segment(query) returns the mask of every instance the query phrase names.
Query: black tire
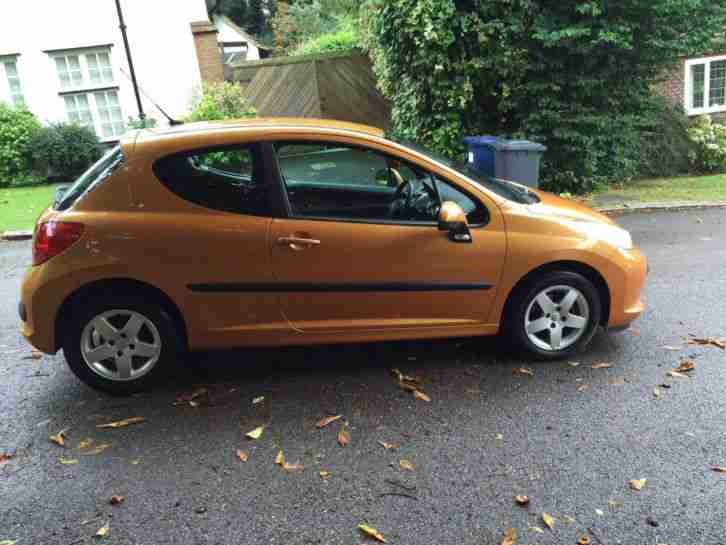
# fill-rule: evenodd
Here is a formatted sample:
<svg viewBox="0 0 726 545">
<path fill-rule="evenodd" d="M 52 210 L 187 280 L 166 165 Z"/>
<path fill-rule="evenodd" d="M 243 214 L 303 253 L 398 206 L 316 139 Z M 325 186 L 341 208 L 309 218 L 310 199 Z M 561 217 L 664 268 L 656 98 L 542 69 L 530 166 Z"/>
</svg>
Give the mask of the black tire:
<svg viewBox="0 0 726 545">
<path fill-rule="evenodd" d="M 95 299 L 85 300 L 82 305 L 76 306 L 70 317 L 70 323 L 64 330 L 65 334 L 62 343 L 63 352 L 69 367 L 78 378 L 92 388 L 114 395 L 123 396 L 149 389 L 168 373 L 183 352 L 183 343 L 172 319 L 160 306 L 136 296 L 104 296 Z M 93 370 L 86 362 L 82 353 L 82 336 L 84 330 L 91 320 L 103 313 L 112 310 L 132 311 L 140 314 L 151 322 L 155 327 L 161 343 L 161 349 L 157 361 L 146 374 L 135 379 L 123 380 L 113 380 L 105 377 Z"/>
<path fill-rule="evenodd" d="M 543 360 L 557 360 L 566 358 L 581 351 L 589 344 L 596 332 L 601 320 L 602 312 L 602 305 L 598 291 L 589 279 L 577 273 L 568 271 L 552 271 L 534 279 L 517 289 L 507 307 L 503 331 L 507 341 L 511 343 L 514 349 L 527 355 Z M 589 312 L 589 319 L 578 339 L 567 347 L 558 350 L 544 349 L 533 342 L 527 333 L 525 323 L 527 310 L 534 299 L 545 290 L 556 286 L 565 286 L 577 289 L 586 300 Z M 548 335 L 543 334 L 544 342 L 547 342 Z M 566 328 L 566 318 L 561 324 Z"/>
</svg>

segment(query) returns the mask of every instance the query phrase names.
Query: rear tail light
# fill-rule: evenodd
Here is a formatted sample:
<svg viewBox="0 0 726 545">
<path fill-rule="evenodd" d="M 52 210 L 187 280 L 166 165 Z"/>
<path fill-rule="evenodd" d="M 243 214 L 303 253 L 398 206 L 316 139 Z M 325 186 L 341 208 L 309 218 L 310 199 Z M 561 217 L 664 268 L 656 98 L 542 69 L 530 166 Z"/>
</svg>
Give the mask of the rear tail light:
<svg viewBox="0 0 726 545">
<path fill-rule="evenodd" d="M 33 252 L 33 265 L 39 265 L 66 250 L 78 240 L 82 235 L 84 228 L 83 224 L 79 223 L 48 221 L 39 224 L 36 228 L 34 239 Z"/>
</svg>

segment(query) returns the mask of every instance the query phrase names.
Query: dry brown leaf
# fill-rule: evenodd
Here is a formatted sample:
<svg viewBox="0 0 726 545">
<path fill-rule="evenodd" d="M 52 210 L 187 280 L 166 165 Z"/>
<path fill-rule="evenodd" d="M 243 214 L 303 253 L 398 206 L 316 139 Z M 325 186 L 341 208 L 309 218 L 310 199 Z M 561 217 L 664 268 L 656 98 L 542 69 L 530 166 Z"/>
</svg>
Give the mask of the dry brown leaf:
<svg viewBox="0 0 726 545">
<path fill-rule="evenodd" d="M 529 504 L 529 500 L 528 496 L 524 495 L 516 495 L 514 499 L 517 504 L 521 506 L 525 506 Z"/>
<path fill-rule="evenodd" d="M 90 438 L 87 438 L 79 442 L 77 449 L 79 450 L 83 450 L 88 448 L 94 443 L 94 439 Z"/>
<path fill-rule="evenodd" d="M 115 506 L 122 504 L 125 500 L 125 497 L 120 495 L 112 495 L 109 501 L 110 505 Z"/>
<path fill-rule="evenodd" d="M 586 535 L 584 535 L 580 537 L 577 542 L 580 545 L 590 545 L 591 541 L 589 537 Z"/>
<path fill-rule="evenodd" d="M 364 535 L 382 543 L 386 543 L 386 539 L 382 534 L 375 529 L 366 524 L 362 523 L 358 525 L 358 528 Z"/>
<path fill-rule="evenodd" d="M 279 450 L 275 458 L 275 459 L 274 463 L 281 466 L 285 463 L 284 455 L 282 450 Z"/>
<path fill-rule="evenodd" d="M 612 366 L 610 363 L 604 362 L 600 362 L 595 364 L 594 364 L 590 367 L 593 369 L 601 369 L 613 367 Z"/>
<path fill-rule="evenodd" d="M 65 447 L 65 433 L 66 429 L 59 431 L 57 434 L 49 436 L 49 440 L 53 443 L 57 444 L 58 446 Z"/>
<path fill-rule="evenodd" d="M 328 416 L 320 420 L 316 423 L 316 427 L 318 428 L 322 428 L 342 418 L 341 414 L 333 416 Z"/>
<path fill-rule="evenodd" d="M 98 445 L 94 448 L 93 449 L 83 452 L 79 453 L 84 456 L 96 455 L 100 454 L 106 450 L 107 449 L 111 447 L 111 444 L 105 443 L 104 444 L 100 444 Z"/>
<path fill-rule="evenodd" d="M 264 426 L 260 426 L 246 433 L 245 436 L 251 439 L 259 439 L 262 435 L 264 428 Z"/>
<path fill-rule="evenodd" d="M 351 436 L 347 429 L 343 428 L 338 434 L 338 443 L 343 447 L 349 444 L 351 440 Z"/>
<path fill-rule="evenodd" d="M 531 369 L 523 367 L 519 367 L 521 368 L 515 368 L 513 371 L 513 375 L 518 376 L 529 376 L 533 377 L 534 373 Z"/>
<path fill-rule="evenodd" d="M 696 366 L 694 360 L 687 359 L 680 362 L 679 367 L 674 370 L 677 372 L 682 373 L 686 373 L 694 370 Z"/>
<path fill-rule="evenodd" d="M 1 466 L 7 463 L 16 456 L 15 455 L 15 454 L 4 452 L 0 454 L 0 466 Z"/>
<path fill-rule="evenodd" d="M 129 426 L 135 424 L 142 423 L 146 421 L 146 417 L 132 417 L 118 421 L 97 425 L 97 428 L 120 428 Z"/>
<path fill-rule="evenodd" d="M 545 512 L 543 512 L 542 515 L 542 519 L 545 525 L 550 529 L 554 529 L 555 524 L 555 520 L 552 516 Z"/>
<path fill-rule="evenodd" d="M 638 491 L 642 490 L 645 485 L 647 481 L 647 479 L 634 479 L 629 481 L 629 485 L 631 489 Z"/>
<path fill-rule="evenodd" d="M 512 545 L 516 544 L 517 540 L 517 530 L 514 528 L 509 528 L 504 531 L 503 538 L 500 545 Z"/>
<path fill-rule="evenodd" d="M 726 473 L 726 467 L 718 466 L 714 465 L 710 467 L 712 471 L 722 473 Z"/>
<path fill-rule="evenodd" d="M 608 381 L 609 384 L 615 386 L 622 386 L 626 384 L 626 379 L 623 377 L 616 377 Z"/>
<path fill-rule="evenodd" d="M 695 345 L 708 346 L 712 346 L 720 348 L 723 350 L 726 349 L 726 344 L 723 340 L 712 337 L 706 338 L 694 338 L 688 339 L 688 344 Z"/>
<path fill-rule="evenodd" d="M 33 350 L 30 354 L 30 355 L 23 358 L 24 359 L 41 359 L 43 355 L 42 353 L 36 350 Z"/>
<path fill-rule="evenodd" d="M 689 376 L 685 374 L 678 371 L 669 371 L 665 374 L 670 377 L 675 378 L 689 378 Z"/>
<path fill-rule="evenodd" d="M 281 466 L 283 470 L 288 472 L 293 471 L 300 471 L 304 469 L 304 466 L 300 464 L 288 464 L 287 462 L 283 462 Z"/>
<path fill-rule="evenodd" d="M 330 472 L 326 470 L 320 470 L 319 473 L 320 478 L 324 480 L 328 477 L 330 476 Z"/>
<path fill-rule="evenodd" d="M 413 391 L 414 398 L 424 401 L 429 402 L 431 402 L 431 398 L 429 396 L 422 392 L 417 389 Z"/>
<path fill-rule="evenodd" d="M 109 533 L 109 522 L 108 522 L 103 526 L 96 532 L 95 537 L 97 537 L 101 538 L 106 537 Z"/>
<path fill-rule="evenodd" d="M 236 450 L 236 454 L 239 460 L 243 462 L 247 462 L 249 457 L 248 453 L 241 450 Z"/>
<path fill-rule="evenodd" d="M 582 392 L 589 390 L 592 387 L 588 384 L 583 384 L 577 388 L 577 391 Z"/>
<path fill-rule="evenodd" d="M 60 459 L 59 457 L 59 462 L 63 465 L 73 465 L 78 464 L 78 460 L 76 459 L 68 459 L 61 457 Z"/>
<path fill-rule="evenodd" d="M 382 441 L 379 440 L 378 442 L 381 446 L 387 450 L 394 450 L 400 448 L 400 444 L 396 443 L 389 443 Z"/>
<path fill-rule="evenodd" d="M 401 459 L 399 462 L 400 467 L 405 470 L 414 471 L 415 469 L 414 465 L 410 461 L 405 459 Z"/>
<path fill-rule="evenodd" d="M 397 379 L 399 383 L 409 383 L 412 385 L 418 385 L 420 386 L 423 382 L 421 378 L 404 374 L 398 369 L 395 368 L 391 370 L 394 375 Z"/>
</svg>

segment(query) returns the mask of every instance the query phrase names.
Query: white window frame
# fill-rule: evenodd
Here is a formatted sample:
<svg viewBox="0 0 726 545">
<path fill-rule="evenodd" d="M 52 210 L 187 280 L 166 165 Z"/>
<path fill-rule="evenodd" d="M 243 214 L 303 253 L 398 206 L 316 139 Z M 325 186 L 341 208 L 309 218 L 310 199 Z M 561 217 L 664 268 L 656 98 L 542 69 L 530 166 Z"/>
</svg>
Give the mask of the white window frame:
<svg viewBox="0 0 726 545">
<path fill-rule="evenodd" d="M 701 115 L 722 112 L 726 112 L 726 104 L 717 106 L 710 106 L 710 83 L 711 63 L 721 61 L 726 61 L 726 55 L 721 55 L 685 60 L 684 95 L 684 109 L 688 115 Z M 693 97 L 693 89 L 692 72 L 691 68 L 696 65 L 704 65 L 704 103 L 703 107 L 694 107 L 692 103 Z"/>
<path fill-rule="evenodd" d="M 11 105 L 18 106 L 26 106 L 27 104 L 23 87 L 22 80 L 20 76 L 19 59 L 19 55 L 7 55 L 3 56 L 0 56 L 0 76 L 3 81 L 2 85 L 7 89 L 7 96 Z M 14 93 L 11 87 L 10 82 L 11 77 L 7 69 L 6 63 L 12 63 L 15 67 L 16 75 L 12 77 L 17 80 L 17 82 L 20 87 L 20 93 Z M 17 99 L 18 95 L 20 98 L 19 102 Z"/>
<path fill-rule="evenodd" d="M 91 123 L 89 126 L 95 133 L 102 142 L 113 142 L 118 141 L 123 133 L 126 129 L 126 124 L 124 120 L 123 111 L 120 101 L 120 93 L 118 88 L 101 88 L 88 90 L 84 89 L 75 92 L 64 92 L 59 96 L 63 104 L 63 109 L 67 123 L 74 123 L 69 117 L 65 102 L 65 97 L 75 97 L 80 95 L 85 96 L 91 117 Z M 99 105 L 96 99 L 96 93 L 102 93 L 107 97 L 109 93 L 115 93 L 118 100 L 121 119 L 120 123 L 124 127 L 121 133 L 110 136 L 104 136 L 103 131 L 103 123 L 110 124 L 101 120 Z M 110 123 L 113 124 L 112 119 Z"/>
<path fill-rule="evenodd" d="M 53 66 L 56 81 L 60 92 L 67 93 L 75 91 L 91 90 L 109 87 L 117 85 L 116 71 L 114 67 L 112 51 L 112 46 L 105 46 L 101 47 L 92 47 L 80 49 L 62 50 L 54 51 L 48 53 Z M 78 57 L 81 75 L 82 79 L 80 85 L 74 85 L 72 79 L 69 87 L 63 88 L 59 75 L 55 59 L 72 57 L 74 56 Z M 106 53 L 109 58 L 112 79 L 109 81 L 103 81 L 103 70 L 99 68 L 101 75 L 101 81 L 97 83 L 92 82 L 90 72 L 90 67 L 86 56 L 100 53 Z"/>
</svg>

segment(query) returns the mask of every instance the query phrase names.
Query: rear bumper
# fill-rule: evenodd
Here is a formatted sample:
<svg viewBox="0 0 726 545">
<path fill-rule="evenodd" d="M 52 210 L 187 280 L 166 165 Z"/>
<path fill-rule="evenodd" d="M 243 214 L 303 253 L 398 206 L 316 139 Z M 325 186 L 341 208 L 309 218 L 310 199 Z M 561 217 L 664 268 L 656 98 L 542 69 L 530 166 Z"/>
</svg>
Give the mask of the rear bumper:
<svg viewBox="0 0 726 545">
<path fill-rule="evenodd" d="M 43 265 L 32 267 L 27 271 L 22 284 L 19 311 L 21 323 L 21 332 L 25 339 L 35 348 L 43 353 L 52 354 L 56 353 L 58 349 L 55 337 L 55 319 L 57 310 L 66 294 L 65 290 L 60 287 L 57 283 L 48 281 L 48 273 Z"/>
<path fill-rule="evenodd" d="M 623 280 L 616 291 L 611 288 L 611 306 L 609 320 L 607 326 L 608 330 L 616 331 L 620 329 L 624 329 L 644 312 L 645 305 L 641 298 L 641 293 L 645 283 L 648 271 L 647 260 L 638 249 L 634 249 L 623 253 L 627 256 L 623 273 Z"/>
</svg>

